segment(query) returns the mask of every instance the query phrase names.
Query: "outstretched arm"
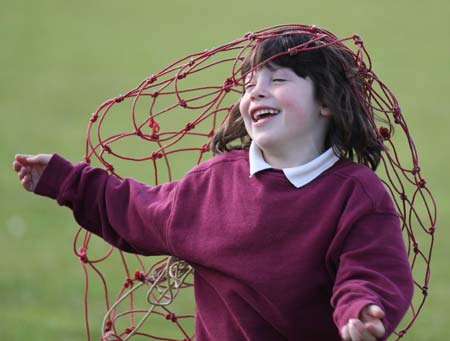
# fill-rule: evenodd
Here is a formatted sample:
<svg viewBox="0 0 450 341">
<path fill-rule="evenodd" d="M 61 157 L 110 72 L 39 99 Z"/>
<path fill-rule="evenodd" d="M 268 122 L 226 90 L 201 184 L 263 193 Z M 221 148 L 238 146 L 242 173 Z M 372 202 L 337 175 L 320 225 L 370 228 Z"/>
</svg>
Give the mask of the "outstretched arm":
<svg viewBox="0 0 450 341">
<path fill-rule="evenodd" d="M 149 186 L 132 179 L 120 179 L 99 168 L 92 167 L 85 163 L 72 164 L 58 155 L 41 154 L 33 156 L 20 154 L 16 156 L 12 168 L 17 172 L 23 187 L 27 190 L 56 200 L 59 205 L 69 207 L 73 212 L 75 218 L 80 225 L 122 250 L 129 252 L 148 255 L 153 254 L 172 254 L 166 237 L 168 224 L 175 199 L 177 182 L 172 182 L 156 186 Z"/>
<path fill-rule="evenodd" d="M 51 154 L 43 154 L 33 155 L 17 154 L 13 163 L 13 168 L 18 174 L 19 179 L 26 190 L 32 192 L 34 191 L 48 163 L 51 158 Z"/>
<path fill-rule="evenodd" d="M 335 308 L 334 318 L 344 340 L 365 340 L 386 339 L 394 330 L 409 307 L 413 291 L 413 282 L 398 220 L 394 214 L 380 213 L 373 213 L 360 218 L 345 235 L 345 240 L 341 245 L 339 254 L 335 285 L 333 291 L 332 303 Z M 359 338 L 362 334 L 363 338 Z"/>
</svg>

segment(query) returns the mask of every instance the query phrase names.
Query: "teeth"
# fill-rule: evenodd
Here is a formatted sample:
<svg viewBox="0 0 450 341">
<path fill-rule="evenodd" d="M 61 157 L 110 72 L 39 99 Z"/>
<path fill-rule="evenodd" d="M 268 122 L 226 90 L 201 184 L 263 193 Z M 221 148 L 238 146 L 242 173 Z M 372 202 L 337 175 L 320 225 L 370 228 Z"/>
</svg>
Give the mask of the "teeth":
<svg viewBox="0 0 450 341">
<path fill-rule="evenodd" d="M 279 113 L 281 111 L 274 109 L 261 109 L 254 112 L 253 115 L 254 120 L 258 120 L 260 117 L 261 116 L 270 114 L 271 115 L 275 115 Z"/>
<path fill-rule="evenodd" d="M 255 112 L 254 116 L 258 116 L 266 114 L 275 114 L 279 113 L 279 111 L 274 109 L 261 109 L 263 110 L 259 110 Z"/>
</svg>

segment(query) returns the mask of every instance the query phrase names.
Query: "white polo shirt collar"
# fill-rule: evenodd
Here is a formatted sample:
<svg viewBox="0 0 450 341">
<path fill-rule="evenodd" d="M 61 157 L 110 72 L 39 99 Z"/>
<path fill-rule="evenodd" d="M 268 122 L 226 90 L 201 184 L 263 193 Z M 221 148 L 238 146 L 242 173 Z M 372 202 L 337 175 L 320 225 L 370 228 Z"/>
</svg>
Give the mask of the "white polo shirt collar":
<svg viewBox="0 0 450 341">
<path fill-rule="evenodd" d="M 333 152 L 332 148 L 330 148 L 314 159 L 307 163 L 302 165 L 288 168 L 283 168 L 282 170 L 287 179 L 297 188 L 299 188 L 309 183 L 319 176 L 322 173 L 334 165 L 339 159 Z M 250 177 L 259 172 L 268 169 L 274 168 L 264 160 L 262 152 L 256 144 L 252 142 L 250 146 L 249 153 L 250 173 Z"/>
</svg>

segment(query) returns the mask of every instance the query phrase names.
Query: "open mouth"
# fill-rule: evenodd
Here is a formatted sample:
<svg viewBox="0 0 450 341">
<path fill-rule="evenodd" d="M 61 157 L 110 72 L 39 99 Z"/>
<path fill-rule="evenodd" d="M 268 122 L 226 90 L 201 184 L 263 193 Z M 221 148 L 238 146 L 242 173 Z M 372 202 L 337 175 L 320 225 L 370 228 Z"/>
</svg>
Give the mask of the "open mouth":
<svg viewBox="0 0 450 341">
<path fill-rule="evenodd" d="M 279 110 L 273 109 L 261 109 L 253 112 L 251 116 L 253 121 L 256 122 L 257 122 L 260 120 L 270 117 L 278 115 L 280 112 Z"/>
</svg>

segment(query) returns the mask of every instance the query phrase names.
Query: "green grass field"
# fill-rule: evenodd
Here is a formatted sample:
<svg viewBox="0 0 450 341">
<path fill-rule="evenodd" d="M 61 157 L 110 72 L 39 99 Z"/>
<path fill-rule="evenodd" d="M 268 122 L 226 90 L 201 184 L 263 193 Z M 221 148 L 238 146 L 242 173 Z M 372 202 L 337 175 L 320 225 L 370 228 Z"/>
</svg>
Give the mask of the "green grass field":
<svg viewBox="0 0 450 341">
<path fill-rule="evenodd" d="M 448 229 L 450 201 L 448 196 L 450 163 L 448 155 L 450 119 L 448 103 L 450 86 L 450 24 L 448 20 L 450 4 L 443 0 L 417 1 L 400 0 L 360 1 L 296 1 L 264 2 L 252 0 L 244 1 L 142 1 L 116 2 L 107 0 L 67 2 L 44 0 L 36 2 L 0 0 L 0 36 L 2 43 L 0 58 L 0 154 L 2 169 L 0 176 L 1 209 L 0 214 L 0 340 L 85 340 L 83 306 L 83 272 L 72 251 L 72 242 L 76 227 L 68 210 L 57 208 L 54 202 L 34 196 L 22 190 L 10 165 L 15 153 L 57 152 L 74 161 L 81 160 L 84 154 L 85 132 L 91 113 L 105 100 L 123 93 L 171 62 L 186 55 L 226 43 L 250 31 L 285 23 L 315 24 L 330 30 L 340 37 L 357 33 L 362 36 L 371 55 L 376 73 L 391 88 L 398 98 L 419 151 L 422 171 L 438 203 L 438 232 L 433 258 L 430 295 L 423 312 L 406 338 L 410 340 L 449 340 L 450 272 L 448 267 L 450 235 Z M 91 322 L 96 340 L 101 321 L 94 311 L 101 310 L 101 295 L 92 289 L 93 312 Z"/>
</svg>

